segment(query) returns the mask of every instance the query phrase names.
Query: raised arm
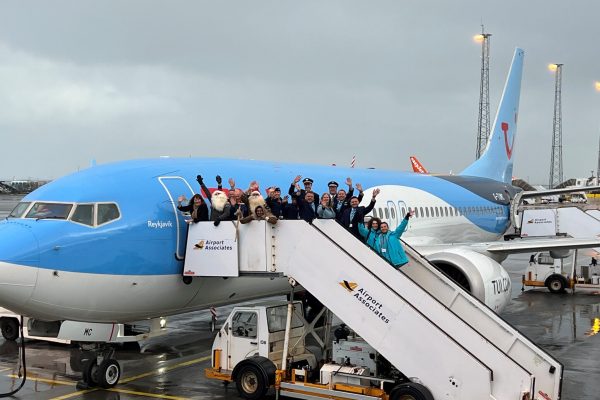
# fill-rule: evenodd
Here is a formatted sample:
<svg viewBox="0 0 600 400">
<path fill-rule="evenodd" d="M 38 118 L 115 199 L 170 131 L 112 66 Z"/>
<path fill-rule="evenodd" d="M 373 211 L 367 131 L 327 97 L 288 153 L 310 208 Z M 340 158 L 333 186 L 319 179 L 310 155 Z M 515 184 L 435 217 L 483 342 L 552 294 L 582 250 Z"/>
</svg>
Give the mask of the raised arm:
<svg viewBox="0 0 600 400">
<path fill-rule="evenodd" d="M 369 205 L 365 207 L 364 213 L 365 215 L 372 211 L 375 205 L 376 201 L 376 197 L 379 193 L 380 191 L 377 187 L 375 190 L 374 188 L 373 195 L 371 201 Z"/>
<path fill-rule="evenodd" d="M 392 236 L 396 236 L 394 237 L 400 238 L 405 231 L 406 231 L 409 220 L 410 216 L 411 218 L 411 213 L 409 212 L 398 226 L 392 233 Z"/>
<path fill-rule="evenodd" d="M 364 196 L 362 185 L 359 182 L 358 184 L 357 182 L 356 187 L 359 192 L 358 196 L 357 197 L 359 201 L 360 202 L 361 202 Z"/>
<path fill-rule="evenodd" d="M 365 227 L 364 223 L 360 222 L 358 225 L 358 230 L 360 234 L 363 238 L 366 238 L 368 235 L 369 231 L 370 230 Z"/>
<path fill-rule="evenodd" d="M 299 176 L 298 174 L 294 179 L 289 188 L 288 193 L 291 197 L 300 197 L 295 194 L 295 192 L 296 186 L 300 180 L 301 178 L 300 174 Z"/>
<path fill-rule="evenodd" d="M 207 199 L 208 202 L 210 202 L 211 196 L 211 194 L 207 187 L 204 184 L 203 179 L 201 175 L 197 175 L 196 179 L 200 186 L 202 191 L 205 195 Z"/>
</svg>

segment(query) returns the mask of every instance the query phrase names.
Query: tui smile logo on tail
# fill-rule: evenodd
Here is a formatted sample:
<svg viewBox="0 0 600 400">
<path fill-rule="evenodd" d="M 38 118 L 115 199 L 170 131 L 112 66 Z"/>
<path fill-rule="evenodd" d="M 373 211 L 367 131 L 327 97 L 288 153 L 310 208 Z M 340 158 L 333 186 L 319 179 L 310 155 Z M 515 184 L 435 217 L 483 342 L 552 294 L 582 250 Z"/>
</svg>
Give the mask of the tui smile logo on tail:
<svg viewBox="0 0 600 400">
<path fill-rule="evenodd" d="M 506 151 L 509 161 L 511 159 L 514 143 L 514 135 L 513 137 L 510 145 L 509 147 L 508 141 L 508 137 L 509 125 L 506 121 L 501 123 L 501 128 L 504 134 L 504 138 Z"/>
</svg>

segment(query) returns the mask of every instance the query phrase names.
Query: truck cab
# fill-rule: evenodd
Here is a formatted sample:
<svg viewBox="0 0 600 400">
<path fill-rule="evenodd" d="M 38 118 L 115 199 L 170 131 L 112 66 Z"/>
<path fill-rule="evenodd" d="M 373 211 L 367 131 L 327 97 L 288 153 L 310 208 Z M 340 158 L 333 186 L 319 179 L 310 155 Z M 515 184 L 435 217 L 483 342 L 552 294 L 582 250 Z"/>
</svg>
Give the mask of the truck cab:
<svg viewBox="0 0 600 400">
<path fill-rule="evenodd" d="M 239 362 L 254 356 L 264 357 L 272 361 L 279 370 L 281 368 L 284 347 L 287 312 L 287 302 L 282 302 L 265 305 L 235 307 L 219 331 L 212 346 L 213 358 L 218 357 L 218 364 L 224 370 L 233 371 Z M 292 364 L 297 367 L 317 368 L 316 356 L 305 348 L 305 333 L 306 329 L 302 315 L 302 303 L 294 302 L 294 311 L 291 321 L 288 351 L 288 358 L 293 359 Z M 216 360 L 212 360 L 214 366 Z"/>
</svg>

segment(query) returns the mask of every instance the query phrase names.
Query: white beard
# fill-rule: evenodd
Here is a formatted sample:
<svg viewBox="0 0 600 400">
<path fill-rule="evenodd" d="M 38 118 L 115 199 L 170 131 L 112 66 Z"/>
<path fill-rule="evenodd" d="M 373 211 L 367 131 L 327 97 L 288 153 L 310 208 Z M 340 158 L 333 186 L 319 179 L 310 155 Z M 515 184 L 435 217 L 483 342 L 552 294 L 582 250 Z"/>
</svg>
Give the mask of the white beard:
<svg viewBox="0 0 600 400">
<path fill-rule="evenodd" d="M 217 190 L 215 191 L 214 191 L 211 198 L 211 202 L 212 208 L 220 212 L 222 212 L 226 203 L 228 202 L 228 199 L 224 192 Z"/>
<path fill-rule="evenodd" d="M 261 206 L 266 212 L 266 204 L 264 199 L 259 192 L 255 191 L 251 193 L 251 194 L 248 198 L 249 208 L 251 213 L 255 215 L 255 210 L 257 206 Z"/>
</svg>

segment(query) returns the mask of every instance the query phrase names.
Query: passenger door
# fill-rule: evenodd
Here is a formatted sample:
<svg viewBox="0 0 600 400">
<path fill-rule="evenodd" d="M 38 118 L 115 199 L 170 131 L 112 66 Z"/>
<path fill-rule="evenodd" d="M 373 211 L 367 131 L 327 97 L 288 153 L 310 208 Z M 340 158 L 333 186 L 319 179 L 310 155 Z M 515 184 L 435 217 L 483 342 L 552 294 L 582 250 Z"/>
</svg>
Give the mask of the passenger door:
<svg viewBox="0 0 600 400">
<path fill-rule="evenodd" d="M 164 176 L 157 179 L 166 192 L 167 198 L 165 201 L 169 203 L 168 208 L 172 209 L 176 230 L 176 248 L 174 249 L 176 257 L 180 260 L 184 259 L 187 237 L 187 224 L 182 214 L 177 208 L 177 200 L 180 195 L 185 195 L 188 201 L 190 200 L 195 193 L 189 184 L 184 178 L 177 176 Z"/>
</svg>

